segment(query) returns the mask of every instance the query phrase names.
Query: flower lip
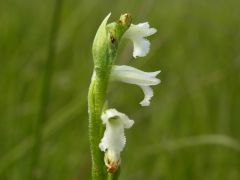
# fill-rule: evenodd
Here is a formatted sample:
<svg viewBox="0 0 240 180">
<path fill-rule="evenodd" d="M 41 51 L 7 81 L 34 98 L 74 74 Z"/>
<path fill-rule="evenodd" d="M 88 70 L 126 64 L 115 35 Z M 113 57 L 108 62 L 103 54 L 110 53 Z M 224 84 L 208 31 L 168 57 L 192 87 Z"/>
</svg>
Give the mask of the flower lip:
<svg viewBox="0 0 240 180">
<path fill-rule="evenodd" d="M 143 23 L 140 23 L 136 25 L 135 24 L 131 24 L 131 25 L 127 31 L 125 32 L 124 37 L 129 39 L 132 40 L 134 48 L 133 52 L 133 56 L 134 58 L 139 57 L 143 57 L 147 55 L 149 51 L 150 47 L 150 43 L 145 37 L 151 36 L 152 35 L 158 31 L 154 28 L 150 28 L 149 23 L 147 22 Z"/>
</svg>

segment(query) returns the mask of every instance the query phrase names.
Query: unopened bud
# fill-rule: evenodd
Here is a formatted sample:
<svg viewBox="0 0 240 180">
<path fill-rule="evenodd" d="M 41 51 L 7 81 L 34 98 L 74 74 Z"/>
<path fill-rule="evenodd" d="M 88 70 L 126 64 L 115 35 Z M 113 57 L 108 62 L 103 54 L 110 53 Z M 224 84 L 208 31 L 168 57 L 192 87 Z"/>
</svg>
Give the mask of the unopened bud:
<svg viewBox="0 0 240 180">
<path fill-rule="evenodd" d="M 121 161 L 120 154 L 110 150 L 107 150 L 105 154 L 104 161 L 107 168 L 107 170 L 109 173 L 113 173 L 117 171 L 120 165 Z"/>
</svg>

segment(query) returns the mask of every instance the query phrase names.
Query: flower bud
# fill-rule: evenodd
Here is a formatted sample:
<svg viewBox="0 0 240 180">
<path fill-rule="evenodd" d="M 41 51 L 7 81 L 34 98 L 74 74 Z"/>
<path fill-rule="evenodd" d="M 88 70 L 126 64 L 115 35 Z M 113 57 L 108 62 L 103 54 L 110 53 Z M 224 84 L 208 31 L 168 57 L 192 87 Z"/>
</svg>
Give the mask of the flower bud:
<svg viewBox="0 0 240 180">
<path fill-rule="evenodd" d="M 120 42 L 121 38 L 126 31 L 129 27 L 131 23 L 131 16 L 128 14 L 121 15 L 120 19 L 118 21 L 108 24 L 108 20 L 111 14 L 109 13 L 102 22 L 95 36 L 93 44 L 92 49 L 94 64 L 97 76 L 102 74 L 103 73 L 105 73 L 101 75 L 106 76 L 105 72 L 106 74 L 110 73 L 111 67 L 116 56 L 119 42 Z"/>
</svg>

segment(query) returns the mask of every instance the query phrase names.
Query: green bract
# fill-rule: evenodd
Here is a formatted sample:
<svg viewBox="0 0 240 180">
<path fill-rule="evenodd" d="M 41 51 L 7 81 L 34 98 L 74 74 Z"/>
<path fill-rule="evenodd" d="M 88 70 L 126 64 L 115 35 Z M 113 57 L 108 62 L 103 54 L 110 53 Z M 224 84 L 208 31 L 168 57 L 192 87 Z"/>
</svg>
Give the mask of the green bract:
<svg viewBox="0 0 240 180">
<path fill-rule="evenodd" d="M 94 63 L 94 66 L 97 73 L 100 71 L 104 71 L 112 67 L 110 66 L 113 62 L 117 53 L 117 48 L 122 36 L 129 27 L 131 23 L 131 18 L 129 14 L 127 14 L 121 15 L 120 19 L 116 22 L 111 23 L 107 24 L 109 18 L 111 14 L 108 14 L 103 21 L 100 26 L 98 30 L 94 39 L 92 50 Z"/>
</svg>

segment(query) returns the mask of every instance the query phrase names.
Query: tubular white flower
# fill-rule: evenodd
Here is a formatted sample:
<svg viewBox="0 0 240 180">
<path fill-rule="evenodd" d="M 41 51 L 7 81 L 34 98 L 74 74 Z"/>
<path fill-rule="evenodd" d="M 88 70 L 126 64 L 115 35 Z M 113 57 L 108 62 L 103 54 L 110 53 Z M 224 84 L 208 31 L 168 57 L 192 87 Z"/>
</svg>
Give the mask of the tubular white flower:
<svg viewBox="0 0 240 180">
<path fill-rule="evenodd" d="M 159 84 L 161 80 L 155 77 L 162 71 L 149 72 L 145 72 L 130 66 L 123 65 L 121 66 L 113 66 L 111 76 L 112 80 L 115 80 L 127 83 L 134 84 L 140 86 L 143 91 L 145 96 L 143 100 L 139 103 L 143 106 L 149 106 L 150 104 L 150 99 L 151 99 L 153 95 L 153 91 L 151 87 L 150 86 Z"/>
<path fill-rule="evenodd" d="M 144 22 L 146 23 L 140 23 L 136 25 L 132 24 L 131 25 L 128 30 L 124 33 L 124 37 L 129 39 L 132 40 L 134 47 L 133 56 L 134 58 L 139 57 L 143 57 L 147 55 L 149 51 L 150 47 L 150 42 L 144 37 L 147 37 L 157 32 L 158 31 L 154 28 L 150 28 L 148 22 Z"/>
<path fill-rule="evenodd" d="M 126 139 L 124 133 L 124 129 L 127 128 L 131 128 L 134 123 L 134 121 L 128 118 L 128 116 L 120 112 L 119 112 L 115 109 L 108 109 L 102 114 L 101 118 L 106 127 L 103 138 L 102 138 L 100 143 L 99 146 L 100 149 L 105 152 L 105 163 L 108 168 L 108 172 L 114 171 L 117 169 L 120 163 L 120 153 L 123 149 L 125 145 L 126 141 Z"/>
</svg>

